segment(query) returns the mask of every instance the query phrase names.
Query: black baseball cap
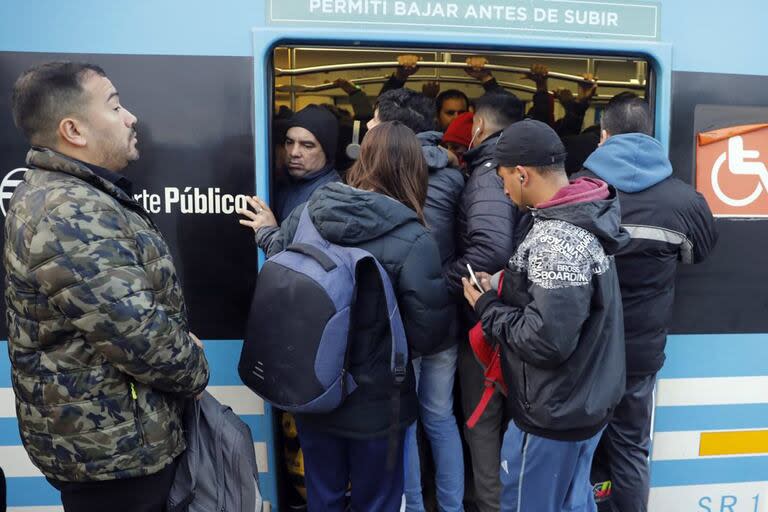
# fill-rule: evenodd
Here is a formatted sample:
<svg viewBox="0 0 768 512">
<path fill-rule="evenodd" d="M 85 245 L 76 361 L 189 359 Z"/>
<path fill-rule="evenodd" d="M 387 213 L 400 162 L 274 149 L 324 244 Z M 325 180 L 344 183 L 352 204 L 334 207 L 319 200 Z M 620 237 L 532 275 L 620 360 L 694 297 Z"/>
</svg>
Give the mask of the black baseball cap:
<svg viewBox="0 0 768 512">
<path fill-rule="evenodd" d="M 519 165 L 537 167 L 541 167 L 564 162 L 566 158 L 566 149 L 556 132 L 547 124 L 531 119 L 527 119 L 509 125 L 501 134 L 496 144 L 493 157 L 500 166 L 509 167 Z"/>
</svg>

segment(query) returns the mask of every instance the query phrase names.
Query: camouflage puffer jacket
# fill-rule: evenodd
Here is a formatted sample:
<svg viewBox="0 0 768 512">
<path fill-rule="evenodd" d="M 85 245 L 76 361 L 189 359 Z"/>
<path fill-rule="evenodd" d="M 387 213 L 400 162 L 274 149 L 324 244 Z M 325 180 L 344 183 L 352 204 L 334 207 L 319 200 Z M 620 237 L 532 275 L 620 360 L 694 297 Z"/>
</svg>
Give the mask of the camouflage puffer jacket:
<svg viewBox="0 0 768 512">
<path fill-rule="evenodd" d="M 200 393 L 207 384 L 209 373 L 204 353 L 189 337 L 184 299 L 167 244 L 145 211 L 121 189 L 92 173 L 86 166 L 50 150 L 33 148 L 26 157 L 30 169 L 12 197 L 5 224 L 6 305 L 13 387 L 22 440 L 32 461 L 49 478 L 66 481 L 106 480 L 147 475 L 157 472 L 185 450 L 181 419 L 183 399 Z"/>
</svg>

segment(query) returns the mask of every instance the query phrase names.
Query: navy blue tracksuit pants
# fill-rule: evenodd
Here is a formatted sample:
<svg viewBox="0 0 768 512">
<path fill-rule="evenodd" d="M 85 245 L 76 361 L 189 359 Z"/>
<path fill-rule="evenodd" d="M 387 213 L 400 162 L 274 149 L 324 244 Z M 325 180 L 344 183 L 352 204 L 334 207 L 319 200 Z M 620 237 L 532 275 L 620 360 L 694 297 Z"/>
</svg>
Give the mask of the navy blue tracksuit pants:
<svg viewBox="0 0 768 512">
<path fill-rule="evenodd" d="M 400 508 L 404 487 L 404 454 L 403 433 L 398 440 L 397 455 L 393 469 L 388 471 L 386 462 L 389 445 L 388 438 L 365 440 L 342 438 L 310 429 L 298 423 L 298 433 L 304 460 L 308 512 L 345 512 L 346 508 L 346 490 L 351 482 L 351 511 L 356 512 L 397 512 Z"/>
<path fill-rule="evenodd" d="M 590 472 L 593 455 L 599 441 L 601 433 L 582 441 L 560 441 L 543 438 L 522 431 L 511 421 L 504 436 L 501 454 L 501 467 L 500 472 L 502 484 L 501 512 L 596 512 L 596 507 L 590 481 Z"/>
</svg>

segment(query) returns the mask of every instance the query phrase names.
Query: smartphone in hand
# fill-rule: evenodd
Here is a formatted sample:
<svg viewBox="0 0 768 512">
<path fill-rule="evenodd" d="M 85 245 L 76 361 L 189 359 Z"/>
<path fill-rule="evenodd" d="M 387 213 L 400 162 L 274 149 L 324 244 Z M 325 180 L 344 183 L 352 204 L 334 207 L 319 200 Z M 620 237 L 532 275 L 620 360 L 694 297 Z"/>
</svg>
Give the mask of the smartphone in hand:
<svg viewBox="0 0 768 512">
<path fill-rule="evenodd" d="M 470 276 L 470 280 L 477 290 L 483 293 L 486 291 L 481 287 L 481 286 L 470 264 L 468 262 L 466 266 L 467 268 Z"/>
</svg>

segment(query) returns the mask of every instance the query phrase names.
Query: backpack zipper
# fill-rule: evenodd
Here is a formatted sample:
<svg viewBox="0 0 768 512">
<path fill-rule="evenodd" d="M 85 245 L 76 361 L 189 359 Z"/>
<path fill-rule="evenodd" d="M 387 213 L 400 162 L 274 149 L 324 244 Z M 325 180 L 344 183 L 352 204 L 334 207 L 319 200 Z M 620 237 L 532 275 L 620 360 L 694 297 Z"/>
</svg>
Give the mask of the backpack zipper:
<svg viewBox="0 0 768 512">
<path fill-rule="evenodd" d="M 130 382 L 130 390 L 131 396 L 134 406 L 134 418 L 137 430 L 139 434 L 140 439 L 142 446 L 145 445 L 145 438 L 140 415 L 140 410 L 138 404 L 138 396 L 134 382 Z"/>
</svg>

